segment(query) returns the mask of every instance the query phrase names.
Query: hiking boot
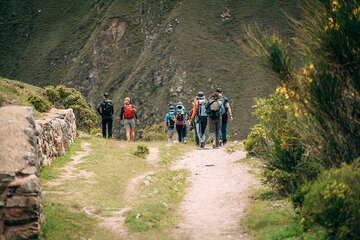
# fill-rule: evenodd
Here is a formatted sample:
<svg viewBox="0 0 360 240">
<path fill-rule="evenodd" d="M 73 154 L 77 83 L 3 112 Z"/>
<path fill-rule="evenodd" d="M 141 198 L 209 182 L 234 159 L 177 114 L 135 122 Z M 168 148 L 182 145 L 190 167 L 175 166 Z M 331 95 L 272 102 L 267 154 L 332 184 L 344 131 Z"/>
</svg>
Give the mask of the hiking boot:
<svg viewBox="0 0 360 240">
<path fill-rule="evenodd" d="M 219 146 L 223 146 L 223 141 L 221 140 L 219 140 Z"/>
<path fill-rule="evenodd" d="M 201 142 L 200 144 L 200 148 L 204 148 L 205 146 L 205 142 Z"/>
</svg>

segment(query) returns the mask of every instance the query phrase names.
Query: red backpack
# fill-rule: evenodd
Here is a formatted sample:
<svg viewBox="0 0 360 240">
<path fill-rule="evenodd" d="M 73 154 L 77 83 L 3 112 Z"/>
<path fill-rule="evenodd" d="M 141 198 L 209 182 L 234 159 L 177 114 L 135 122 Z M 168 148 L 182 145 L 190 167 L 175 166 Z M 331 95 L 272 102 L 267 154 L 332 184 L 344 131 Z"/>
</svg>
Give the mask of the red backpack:
<svg viewBox="0 0 360 240">
<path fill-rule="evenodd" d="M 134 117 L 134 111 L 132 105 L 128 104 L 130 105 L 125 105 L 124 108 L 124 114 L 123 112 L 124 119 L 133 119 Z"/>
</svg>

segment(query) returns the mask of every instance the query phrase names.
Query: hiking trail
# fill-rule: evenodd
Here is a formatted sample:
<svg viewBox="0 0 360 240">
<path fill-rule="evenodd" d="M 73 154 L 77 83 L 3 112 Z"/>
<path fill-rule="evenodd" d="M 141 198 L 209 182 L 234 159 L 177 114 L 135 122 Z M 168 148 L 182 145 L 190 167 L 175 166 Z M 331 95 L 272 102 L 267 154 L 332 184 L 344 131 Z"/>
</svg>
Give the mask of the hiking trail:
<svg viewBox="0 0 360 240">
<path fill-rule="evenodd" d="M 241 150 L 230 154 L 223 149 L 207 150 L 194 150 L 186 154 L 185 157 L 175 163 L 172 167 L 174 169 L 186 169 L 191 172 L 188 180 L 191 185 L 187 190 L 185 198 L 180 207 L 180 212 L 183 216 L 183 221 L 181 221 L 173 232 L 174 236 L 181 236 L 187 239 L 205 240 L 218 239 L 253 239 L 240 224 L 241 217 L 243 217 L 249 202 L 250 196 L 249 190 L 253 187 L 258 184 L 257 180 L 249 173 L 250 167 L 236 161 L 246 157 L 246 152 Z"/>
</svg>

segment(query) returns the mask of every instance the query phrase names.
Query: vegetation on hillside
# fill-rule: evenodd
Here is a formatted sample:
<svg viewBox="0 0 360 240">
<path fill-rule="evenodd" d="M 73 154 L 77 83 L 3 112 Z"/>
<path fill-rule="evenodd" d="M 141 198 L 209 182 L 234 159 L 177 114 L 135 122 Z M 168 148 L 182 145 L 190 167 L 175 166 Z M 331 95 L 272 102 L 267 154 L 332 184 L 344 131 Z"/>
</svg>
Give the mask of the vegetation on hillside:
<svg viewBox="0 0 360 240">
<path fill-rule="evenodd" d="M 293 66 L 286 45 L 278 36 L 247 28 L 248 46 L 261 61 L 279 75 L 280 81 L 275 93 L 267 98 L 257 99 L 254 114 L 259 120 L 259 124 L 255 126 L 245 143 L 247 150 L 254 153 L 265 161 L 264 181 L 286 196 L 290 196 L 295 207 L 299 207 L 307 222 L 311 221 L 311 225 L 325 227 L 330 239 L 359 239 L 358 226 L 351 221 L 359 222 L 359 218 L 351 209 L 360 207 L 359 198 L 358 183 L 350 180 L 357 177 L 355 171 L 347 171 L 347 178 L 341 177 L 344 170 L 335 170 L 344 164 L 351 164 L 360 154 L 360 86 L 359 82 L 360 76 L 360 2 L 356 0 L 345 1 L 335 0 L 320 0 L 306 4 L 302 20 L 294 22 L 296 34 L 295 42 L 304 67 L 300 70 Z M 335 213 L 337 209 L 342 209 L 340 216 Z M 342 167 L 349 170 L 355 166 Z M 319 179 L 320 172 L 326 176 Z M 352 191 L 347 191 L 350 182 Z M 324 204 L 325 200 L 332 203 Z M 318 196 L 326 199 L 320 200 Z"/>
<path fill-rule="evenodd" d="M 97 115 L 95 111 L 85 99 L 80 92 L 73 88 L 69 88 L 61 85 L 55 87 L 51 86 L 44 88 L 44 93 L 47 97 L 54 105 L 55 107 L 62 108 L 72 108 L 76 117 L 76 124 L 78 128 L 85 131 L 90 132 L 90 130 L 94 128 L 98 121 Z"/>
<path fill-rule="evenodd" d="M 99 102 L 104 91 L 109 91 L 115 104 L 117 114 L 124 97 L 129 95 L 138 109 L 143 124 L 147 123 L 153 111 L 156 120 L 161 121 L 170 104 L 182 100 L 188 109 L 194 97 L 199 89 L 209 95 L 217 86 L 221 86 L 233 105 L 235 120 L 229 127 L 230 135 L 237 134 L 234 138 L 244 138 L 255 121 L 250 114 L 253 96 L 267 96 L 274 87 L 274 77 L 263 70 L 238 48 L 236 41 L 242 37 L 242 25 L 256 21 L 261 29 L 275 28 L 286 39 L 292 36 L 283 10 L 297 19 L 299 15 L 298 0 L 280 1 L 259 0 L 255 2 L 250 0 L 205 1 L 195 0 L 165 0 L 161 1 L 151 0 L 127 1 L 80 0 L 48 1 L 38 0 L 20 1 L 0 0 L 0 46 L 0 75 L 42 86 L 62 84 L 79 90 L 94 107 Z"/>
</svg>

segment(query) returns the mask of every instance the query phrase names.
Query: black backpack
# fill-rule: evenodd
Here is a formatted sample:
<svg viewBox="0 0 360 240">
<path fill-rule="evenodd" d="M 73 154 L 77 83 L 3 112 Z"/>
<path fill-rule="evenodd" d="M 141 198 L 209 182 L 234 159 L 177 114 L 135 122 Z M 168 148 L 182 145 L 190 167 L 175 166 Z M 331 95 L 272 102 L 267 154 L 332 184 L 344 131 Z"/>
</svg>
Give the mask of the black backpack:
<svg viewBox="0 0 360 240">
<path fill-rule="evenodd" d="M 104 100 L 106 101 L 103 101 L 102 106 L 102 114 L 105 115 L 112 115 L 113 111 L 113 105 L 112 101 L 108 100 Z"/>
<path fill-rule="evenodd" d="M 168 125 L 170 128 L 174 128 L 175 124 L 175 113 L 173 112 L 169 112 L 169 116 Z"/>
</svg>

